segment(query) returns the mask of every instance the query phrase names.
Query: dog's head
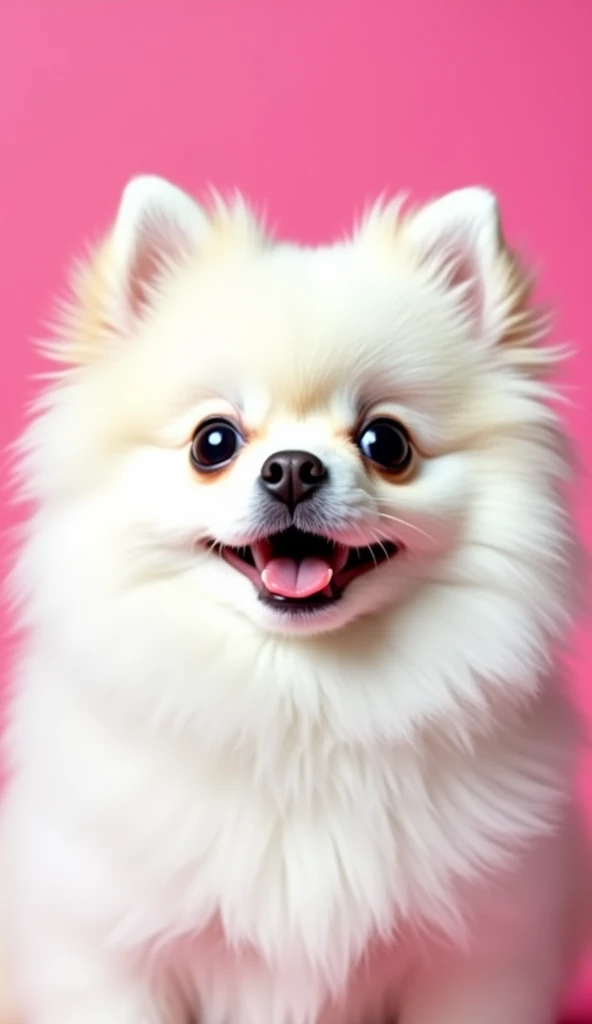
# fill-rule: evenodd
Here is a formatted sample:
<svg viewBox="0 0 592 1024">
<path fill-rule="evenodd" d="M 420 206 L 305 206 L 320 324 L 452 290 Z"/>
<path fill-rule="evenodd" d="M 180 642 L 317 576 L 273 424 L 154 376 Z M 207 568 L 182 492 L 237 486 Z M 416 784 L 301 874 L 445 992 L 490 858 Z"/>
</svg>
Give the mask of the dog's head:
<svg viewBox="0 0 592 1024">
<path fill-rule="evenodd" d="M 67 371 L 29 435 L 29 478 L 42 502 L 44 535 L 59 553 L 45 603 L 67 594 L 71 614 L 89 602 L 121 608 L 121 630 L 144 627 L 146 638 L 165 621 L 196 634 L 219 628 L 231 646 L 237 629 L 292 645 L 312 643 L 311 634 L 334 634 L 334 645 L 346 647 L 356 629 L 392 638 L 398 629 L 422 649 L 445 641 L 450 671 L 470 641 L 478 664 L 493 636 L 501 665 L 510 627 L 535 643 L 563 619 L 567 541 L 558 493 L 563 464 L 557 448 L 555 420 L 543 401 L 542 377 L 554 354 L 536 344 L 543 324 L 529 302 L 529 283 L 503 242 L 494 197 L 480 188 L 459 191 L 406 214 L 397 203 L 374 207 L 350 240 L 315 249 L 272 242 L 241 201 L 206 212 L 184 193 L 159 179 L 141 178 L 127 186 L 113 232 L 82 272 L 56 353 L 76 366 Z"/>
</svg>

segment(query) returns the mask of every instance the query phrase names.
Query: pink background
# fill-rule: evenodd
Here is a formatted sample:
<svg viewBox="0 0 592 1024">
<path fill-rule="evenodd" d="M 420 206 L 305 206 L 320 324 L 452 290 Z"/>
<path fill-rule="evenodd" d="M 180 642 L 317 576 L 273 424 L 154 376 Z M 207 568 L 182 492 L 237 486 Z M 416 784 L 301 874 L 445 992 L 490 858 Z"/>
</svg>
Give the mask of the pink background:
<svg viewBox="0 0 592 1024">
<path fill-rule="evenodd" d="M 114 212 L 122 184 L 133 173 L 153 170 L 197 191 L 210 182 L 223 189 L 237 185 L 268 212 L 279 231 L 311 242 L 340 232 L 367 201 L 383 190 L 409 189 L 420 199 L 463 184 L 484 183 L 500 194 L 507 232 L 540 267 L 541 291 L 557 308 L 556 336 L 575 342 L 580 352 L 564 375 L 573 403 L 567 418 L 588 472 L 592 463 L 592 314 L 589 247 L 592 236 L 592 2 L 580 0 L 204 0 L 0 0 L 1 363 L 0 442 L 4 447 L 18 432 L 25 400 L 33 391 L 30 375 L 41 367 L 29 340 L 39 335 L 72 254 L 104 228 Z M 592 643 L 583 630 L 577 639 L 573 687 L 576 699 L 592 713 Z M 577 511 L 585 538 L 592 539 L 590 491 L 586 480 L 577 495 Z M 584 771 L 584 796 L 592 809 L 592 766 Z M 2 532 L 15 521 L 5 502 L 0 511 Z M 6 678 L 6 645 L 0 652 L 0 676 Z"/>
</svg>

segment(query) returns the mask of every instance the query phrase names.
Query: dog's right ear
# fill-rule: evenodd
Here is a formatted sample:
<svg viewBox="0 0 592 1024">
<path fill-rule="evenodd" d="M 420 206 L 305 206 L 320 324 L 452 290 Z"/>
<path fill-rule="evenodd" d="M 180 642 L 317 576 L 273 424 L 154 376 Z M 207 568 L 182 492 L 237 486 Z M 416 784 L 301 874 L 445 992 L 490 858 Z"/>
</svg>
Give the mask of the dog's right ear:
<svg viewBox="0 0 592 1024">
<path fill-rule="evenodd" d="M 209 221 L 205 212 L 189 195 L 163 179 L 153 176 L 142 176 L 132 179 L 124 190 L 113 230 L 108 243 L 109 309 L 108 314 L 113 327 L 118 333 L 127 334 L 150 305 L 160 278 L 183 257 L 197 250 L 208 233 Z"/>
<path fill-rule="evenodd" d="M 55 338 L 43 346 L 46 354 L 57 361 L 75 365 L 94 362 L 113 341 L 130 336 L 153 302 L 163 275 L 203 245 L 211 229 L 211 218 L 190 196 L 175 186 L 157 176 L 141 176 L 131 180 L 124 190 L 113 228 L 100 246 L 75 268 L 71 299 L 63 304 Z"/>
</svg>

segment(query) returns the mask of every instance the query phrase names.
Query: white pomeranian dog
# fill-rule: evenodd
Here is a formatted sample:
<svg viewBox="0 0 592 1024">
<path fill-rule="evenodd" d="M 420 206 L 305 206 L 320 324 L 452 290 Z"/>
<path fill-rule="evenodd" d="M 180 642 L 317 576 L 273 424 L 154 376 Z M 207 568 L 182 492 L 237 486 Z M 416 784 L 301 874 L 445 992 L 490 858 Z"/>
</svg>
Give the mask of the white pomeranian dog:
<svg viewBox="0 0 592 1024">
<path fill-rule="evenodd" d="M 539 343 L 545 323 L 530 301 L 530 282 L 502 238 L 494 196 L 482 188 L 463 189 L 412 211 L 396 203 L 376 205 L 349 239 L 320 249 L 274 242 L 241 200 L 205 209 L 158 177 L 140 177 L 127 185 L 112 232 L 83 268 L 51 354 L 62 362 L 21 445 L 22 492 L 35 505 L 14 579 L 23 637 L 7 732 L 10 775 L 3 822 L 4 1018 L 35 1024 L 410 1024 L 550 1024 L 584 933 L 584 848 L 571 791 L 579 734 L 561 690 L 556 648 L 571 624 L 578 557 L 562 492 L 568 475 L 561 430 L 545 380 L 559 353 Z"/>
</svg>

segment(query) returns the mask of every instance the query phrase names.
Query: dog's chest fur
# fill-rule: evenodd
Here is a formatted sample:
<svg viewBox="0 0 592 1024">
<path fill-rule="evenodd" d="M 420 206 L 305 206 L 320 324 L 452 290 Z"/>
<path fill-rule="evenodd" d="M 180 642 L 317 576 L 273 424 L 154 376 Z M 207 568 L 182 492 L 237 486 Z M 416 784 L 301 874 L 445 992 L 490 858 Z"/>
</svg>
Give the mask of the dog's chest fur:
<svg viewBox="0 0 592 1024">
<path fill-rule="evenodd" d="M 323 768 L 310 750 L 301 764 L 277 764 L 277 774 L 256 778 L 239 764 L 207 762 L 170 753 L 156 758 L 146 750 L 135 763 L 136 782 L 146 790 L 133 798 L 137 810 L 151 798 L 164 817 L 124 824 L 128 812 L 122 802 L 116 854 L 122 875 L 119 887 L 129 896 L 118 908 L 114 934 L 118 943 L 146 959 L 152 973 L 158 963 L 166 1000 L 170 997 L 170 983 L 206 1022 L 274 1019 L 268 1007 L 275 1006 L 279 1020 L 333 1020 L 381 1018 L 385 1004 L 393 1004 L 411 958 L 410 923 L 423 917 L 446 928 L 457 911 L 451 865 L 442 854 L 446 823 L 430 819 L 430 788 L 419 767 L 396 767 L 396 751 L 378 747 L 374 753 L 335 749 Z"/>
<path fill-rule="evenodd" d="M 436 735 L 425 746 L 340 743 L 328 725 L 278 742 L 272 733 L 258 760 L 247 744 L 208 755 L 205 738 L 179 739 L 118 723 L 68 690 L 50 693 L 51 719 L 41 700 L 25 719 L 37 738 L 36 759 L 27 769 L 43 779 L 43 808 L 36 808 L 35 842 L 57 853 L 35 863 L 44 889 L 72 902 L 109 945 L 147 965 L 170 999 L 170 985 L 190 1005 L 200 1005 L 205 1024 L 261 1020 L 340 1020 L 367 1017 L 370 1008 L 394 1000 L 402 978 L 426 936 L 456 935 L 471 904 L 465 894 L 485 871 L 490 878 L 509 848 L 541 832 L 557 797 L 550 780 L 558 777 L 553 745 L 541 723 L 556 722 L 542 709 L 539 722 L 517 723 L 469 754 Z M 75 751 L 76 774 L 65 770 L 62 749 Z"/>
<path fill-rule="evenodd" d="M 103 940 L 163 968 L 162 976 L 204 1007 L 205 1020 L 242 1019 L 250 995 L 292 1005 L 296 1020 L 318 1018 L 323 1006 L 355 998 L 362 1004 L 380 999 L 396 988 L 414 952 L 410 934 L 455 932 L 465 911 L 456 879 L 466 880 L 496 866 L 502 848 L 539 830 L 551 800 L 547 777 L 540 775 L 537 742 L 511 729 L 470 756 L 434 738 L 435 747 L 402 747 L 378 742 L 368 747 L 339 743 L 328 728 L 309 735 L 307 744 L 269 741 L 268 760 L 259 764 L 247 747 L 208 757 L 198 742 L 173 741 L 115 725 L 68 696 L 57 715 L 55 692 L 52 699 L 54 731 L 46 727 L 37 762 L 57 803 L 49 808 L 47 839 L 66 822 L 68 851 L 60 850 L 61 879 L 47 879 L 47 887 L 63 886 L 64 898 L 76 898 L 103 933 Z M 56 747 L 76 744 L 78 773 L 65 779 Z M 235 993 L 237 1014 L 230 1013 L 230 993 Z"/>
</svg>

